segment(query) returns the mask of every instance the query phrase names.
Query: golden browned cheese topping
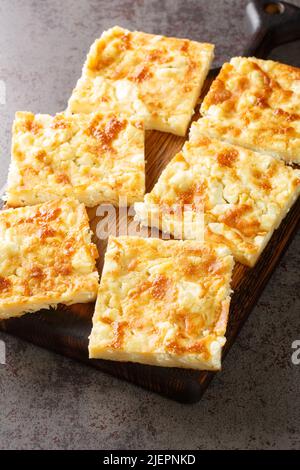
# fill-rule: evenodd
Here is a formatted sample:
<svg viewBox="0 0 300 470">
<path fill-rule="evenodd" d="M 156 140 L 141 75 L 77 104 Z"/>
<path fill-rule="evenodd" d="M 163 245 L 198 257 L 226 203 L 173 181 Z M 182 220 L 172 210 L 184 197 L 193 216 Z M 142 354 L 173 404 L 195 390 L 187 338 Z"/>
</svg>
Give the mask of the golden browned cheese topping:
<svg viewBox="0 0 300 470">
<path fill-rule="evenodd" d="M 39 231 L 39 235 L 41 239 L 41 240 L 43 244 L 43 240 L 49 237 L 53 237 L 56 235 L 56 231 L 52 228 L 48 227 L 50 226 L 46 224 L 47 225 L 42 225 L 42 226 Z"/>
<path fill-rule="evenodd" d="M 162 275 L 158 275 L 156 276 L 155 276 L 152 282 L 151 293 L 152 296 L 156 299 L 162 300 L 165 296 L 169 288 L 170 288 L 171 282 L 166 276 Z"/>
<path fill-rule="evenodd" d="M 231 272 L 233 264 L 232 257 L 227 249 L 221 246 L 203 245 L 198 242 L 166 241 L 157 239 L 132 237 L 110 237 L 93 322 L 93 328 L 90 340 L 90 353 L 93 357 L 117 359 L 119 354 L 125 359 L 168 366 L 168 355 L 170 354 L 171 365 L 182 365 L 180 357 L 187 363 L 186 367 L 203 367 L 203 363 L 213 368 L 219 360 L 220 349 L 224 339 L 229 302 Z M 219 330 L 221 312 L 226 318 Z M 224 314 L 225 302 L 227 302 L 226 314 Z M 215 354 L 212 348 L 212 342 L 216 350 Z"/>
<path fill-rule="evenodd" d="M 271 191 L 272 189 L 272 175 L 273 171 L 272 167 L 265 172 L 267 173 L 262 173 L 261 171 L 254 169 L 252 173 L 257 182 L 258 187 L 259 186 L 266 191 Z"/>
<path fill-rule="evenodd" d="M 33 134 L 39 134 L 37 133 L 41 130 L 42 126 L 40 125 L 32 119 L 28 119 L 28 120 L 24 122 L 24 130 L 32 133 Z"/>
<path fill-rule="evenodd" d="M 197 197 L 198 201 L 202 200 L 205 192 L 206 186 L 204 182 L 200 182 L 202 183 L 194 183 L 189 189 L 183 190 L 177 190 L 178 196 L 178 197 L 180 204 L 190 204 L 194 203 Z"/>
<path fill-rule="evenodd" d="M 58 217 L 61 213 L 61 208 L 57 207 L 52 208 L 51 206 L 41 206 L 39 207 L 35 210 L 33 210 L 33 215 L 25 218 L 21 217 L 20 219 L 15 222 L 15 224 L 21 225 L 26 224 L 35 224 L 42 225 L 58 218 Z"/>
<path fill-rule="evenodd" d="M 209 105 L 213 105 L 221 103 L 231 98 L 232 95 L 230 91 L 226 89 L 224 81 L 220 79 L 216 79 L 213 83 L 209 97 L 207 98 Z"/>
<path fill-rule="evenodd" d="M 154 35 L 136 31 L 132 32 L 116 26 L 104 32 L 100 38 L 92 45 L 83 68 L 82 77 L 78 82 L 69 101 L 69 110 L 73 113 L 87 113 L 99 110 L 103 112 L 111 111 L 117 114 L 134 115 L 144 121 L 146 129 L 155 129 L 184 136 L 199 96 L 213 56 L 214 45 L 181 39 Z"/>
<path fill-rule="evenodd" d="M 61 303 L 89 302 L 95 299 L 98 286 L 98 275 L 95 264 L 96 253 L 91 242 L 91 235 L 87 216 L 84 206 L 74 199 L 66 198 L 41 205 L 31 206 L 15 209 L 7 209 L 0 212 L 0 319 L 21 315 L 29 311 L 34 311 Z"/>
<path fill-rule="evenodd" d="M 114 322 L 112 326 L 113 330 L 113 339 L 111 343 L 111 348 L 116 349 L 122 348 L 125 334 L 125 331 L 128 326 L 128 323 L 123 321 L 119 321 L 121 322 Z"/>
<path fill-rule="evenodd" d="M 96 52 L 95 57 L 90 61 L 89 66 L 92 71 L 97 72 L 104 68 L 109 67 L 114 63 L 116 59 L 113 55 L 109 56 L 109 54 L 106 55 L 104 54 L 106 45 L 104 41 L 102 42 L 100 41 L 95 44 Z M 125 30 L 117 29 L 116 27 L 114 35 L 115 39 L 114 43 L 115 49 L 116 47 L 117 54 L 124 53 L 130 49 L 131 49 L 131 36 L 132 36 L 131 32 L 125 32 Z"/>
<path fill-rule="evenodd" d="M 212 85 L 201 106 L 201 112 L 204 116 L 201 122 L 202 129 L 204 133 L 231 143 L 240 145 L 279 157 L 290 162 L 300 163 L 300 69 L 268 60 L 264 60 L 253 58 L 236 57 L 231 60 L 230 64 L 224 64 L 219 75 Z"/>
<path fill-rule="evenodd" d="M 252 206 L 244 204 L 232 209 L 228 210 L 225 214 L 221 216 L 219 220 L 224 223 L 230 227 L 235 228 L 241 232 L 244 236 L 249 237 L 253 237 L 259 232 L 260 224 L 259 220 L 253 218 L 249 220 L 246 219 L 245 216 L 247 213 L 252 212 Z"/>
<path fill-rule="evenodd" d="M 145 196 L 144 203 L 135 204 L 136 217 L 144 225 L 153 225 L 165 232 L 170 232 L 178 238 L 202 239 L 203 229 L 198 235 L 196 231 L 197 213 L 203 213 L 203 223 L 206 240 L 226 244 L 238 261 L 253 266 L 269 238 L 298 196 L 300 191 L 299 179 L 300 171 L 288 166 L 283 162 L 268 155 L 256 153 L 245 148 L 231 145 L 203 134 L 202 119 L 192 124 L 189 139 L 176 157 L 168 164 L 151 192 Z M 186 204 L 192 205 L 187 212 L 171 208 L 181 208 Z"/>
<path fill-rule="evenodd" d="M 33 266 L 30 270 L 29 274 L 31 278 L 33 278 L 39 281 L 43 280 L 46 276 L 46 275 L 43 271 L 43 269 L 38 266 Z"/>
<path fill-rule="evenodd" d="M 126 120 L 119 120 L 115 117 L 111 118 L 104 126 L 99 125 L 98 119 L 93 120 L 87 130 L 88 134 L 93 136 L 96 140 L 100 144 L 102 151 L 109 151 L 113 150 L 112 144 L 119 134 L 126 126 Z"/>
<path fill-rule="evenodd" d="M 62 258 L 55 262 L 54 267 L 54 271 L 55 275 L 60 275 L 67 276 L 71 274 L 72 272 L 72 266 L 69 260 L 67 260 Z"/>
<path fill-rule="evenodd" d="M 230 148 L 232 149 L 224 149 L 223 151 L 219 152 L 217 156 L 218 162 L 221 166 L 224 166 L 231 167 L 238 156 L 238 152 L 236 149 Z"/>
<path fill-rule="evenodd" d="M 63 173 L 59 174 L 57 174 L 56 179 L 57 183 L 59 183 L 70 184 L 71 182 L 69 176 Z"/>
<path fill-rule="evenodd" d="M 0 276 L 0 292 L 7 291 L 11 288 L 12 285 L 10 280 L 7 278 L 3 278 L 5 277 Z"/>
<path fill-rule="evenodd" d="M 70 123 L 65 119 L 63 115 L 59 115 L 55 116 L 51 125 L 52 128 L 55 129 L 66 129 L 70 127 Z"/>
<path fill-rule="evenodd" d="M 44 161 L 47 156 L 47 154 L 45 150 L 38 150 L 36 154 L 36 159 L 40 161 Z"/>
<path fill-rule="evenodd" d="M 101 203 L 109 203 L 118 205 L 120 198 L 126 196 L 129 204 L 142 199 L 145 190 L 144 127 L 140 119 L 122 117 L 114 113 L 99 113 L 70 115 L 62 113 L 55 116 L 45 115 L 36 115 L 26 112 L 17 112 L 13 127 L 12 156 L 8 179 L 7 198 L 8 204 L 13 207 L 32 205 L 64 197 L 74 197 L 87 206 L 93 207 Z M 29 122 L 40 129 L 38 134 L 31 132 L 24 123 Z"/>
</svg>

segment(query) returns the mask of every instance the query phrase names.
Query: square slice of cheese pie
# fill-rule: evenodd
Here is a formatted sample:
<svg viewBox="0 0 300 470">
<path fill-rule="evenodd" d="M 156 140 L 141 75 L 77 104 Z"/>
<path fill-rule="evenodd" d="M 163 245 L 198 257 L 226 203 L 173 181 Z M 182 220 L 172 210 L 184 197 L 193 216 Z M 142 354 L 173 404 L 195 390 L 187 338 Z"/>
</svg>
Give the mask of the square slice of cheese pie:
<svg viewBox="0 0 300 470">
<path fill-rule="evenodd" d="M 300 69 L 269 60 L 262 60 L 255 58 L 235 57 L 228 63 L 224 64 L 219 75 L 212 85 L 201 106 L 201 112 L 204 116 L 201 122 L 203 131 L 211 136 L 283 159 L 288 162 L 300 163 Z"/>
<path fill-rule="evenodd" d="M 129 361 L 168 367 L 178 367 L 214 370 L 221 369 L 221 351 L 225 341 L 225 336 L 230 300 L 230 284 L 233 265 L 233 259 L 228 249 L 223 246 L 204 245 L 195 241 L 181 241 L 177 240 L 165 241 L 156 238 L 122 237 L 110 237 L 105 258 L 105 262 L 97 299 L 89 345 L 90 358 L 98 358 L 122 361 Z"/>
<path fill-rule="evenodd" d="M 7 200 L 9 205 L 14 207 L 39 203 L 63 197 L 74 197 L 87 206 L 91 207 L 101 203 L 110 203 L 118 205 L 120 197 L 126 196 L 129 204 L 143 199 L 145 187 L 144 138 L 143 124 L 135 118 L 122 118 L 112 114 L 104 116 L 102 113 L 74 115 L 59 114 L 55 116 L 43 114 L 34 115 L 27 112 L 17 112 L 13 126 L 12 159 L 8 179 Z"/>
<path fill-rule="evenodd" d="M 197 238 L 192 232 L 181 228 L 187 212 L 182 212 L 186 205 L 190 208 L 188 214 L 196 217 L 197 203 L 204 214 L 204 240 L 213 240 L 227 245 L 237 260 L 249 266 L 253 266 L 269 240 L 272 234 L 297 198 L 300 190 L 300 170 L 295 170 L 273 157 L 257 153 L 245 148 L 231 145 L 201 134 L 201 125 L 197 122 L 191 125 L 190 139 L 167 166 L 151 192 L 145 196 L 144 203 L 135 203 L 136 218 L 144 225 L 153 225 L 178 237 L 182 233 L 184 238 Z"/>
<path fill-rule="evenodd" d="M 27 312 L 34 312 L 44 308 L 54 307 L 59 303 L 67 304 L 91 302 L 96 298 L 98 287 L 98 273 L 95 266 L 95 260 L 98 255 L 96 247 L 91 241 L 91 235 L 88 218 L 84 205 L 73 199 L 68 199 L 52 201 L 44 204 L 0 211 L 0 320 L 15 316 L 20 316 Z"/>
<path fill-rule="evenodd" d="M 103 33 L 101 37 L 94 42 L 88 54 L 81 77 L 70 99 L 68 108 L 70 112 L 75 113 L 112 110 L 116 112 L 136 115 L 144 120 L 147 129 L 154 129 L 181 135 L 185 134 L 201 91 L 202 86 L 210 67 L 213 57 L 214 46 L 211 44 L 138 32 L 132 32 L 116 26 Z"/>
</svg>

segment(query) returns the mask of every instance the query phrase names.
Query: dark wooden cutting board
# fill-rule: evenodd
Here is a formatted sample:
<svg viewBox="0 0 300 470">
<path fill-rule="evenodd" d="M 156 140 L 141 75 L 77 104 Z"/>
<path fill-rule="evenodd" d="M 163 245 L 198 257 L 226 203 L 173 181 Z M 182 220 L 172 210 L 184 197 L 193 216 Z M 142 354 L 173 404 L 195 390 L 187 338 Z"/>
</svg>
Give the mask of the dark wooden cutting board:
<svg viewBox="0 0 300 470">
<path fill-rule="evenodd" d="M 43 347 L 81 361 L 95 368 L 182 402 L 190 403 L 198 401 L 213 377 L 215 373 L 203 371 L 203 372 L 174 368 L 165 368 L 138 364 L 88 359 L 88 337 L 90 333 L 94 304 L 77 304 L 69 307 L 60 305 L 56 310 L 47 310 L 0 322 L 0 329 Z M 234 269 L 232 287 L 234 291 L 232 298 L 228 327 L 226 335 L 227 340 L 223 353 L 223 358 L 229 350 L 241 328 L 260 296 L 267 282 L 279 261 L 295 234 L 300 221 L 300 197 L 273 236 L 256 265 L 252 269 L 237 263 Z M 273 37 L 276 44 L 294 39 L 300 35 L 300 30 L 295 15 L 300 13 L 296 7 L 287 7 L 280 23 L 277 16 L 274 21 L 267 18 L 264 8 L 269 3 L 265 0 L 253 0 L 252 4 L 253 23 L 258 26 L 248 51 L 261 57 L 270 49 L 270 38 L 267 33 L 271 31 L 278 33 Z M 147 192 L 151 190 L 162 170 L 183 144 L 186 139 L 155 131 L 149 131 L 146 136 L 146 180 Z M 99 272 L 101 273 L 106 243 L 94 237 L 100 256 L 98 263 Z M 95 210 L 89 210 L 90 224 L 94 232 L 99 221 Z M 212 79 L 208 78 L 203 89 L 204 97 Z M 259 24 L 255 15 L 259 15 Z M 195 119 L 200 116 L 196 112 Z"/>
<path fill-rule="evenodd" d="M 47 310 L 0 322 L 0 329 L 38 345 L 84 362 L 100 370 L 130 381 L 141 386 L 182 402 L 195 402 L 199 399 L 214 375 L 212 372 L 203 372 L 173 368 L 162 368 L 155 366 L 148 366 L 137 364 L 88 359 L 88 337 L 90 333 L 94 304 L 78 304 L 67 307 L 61 305 L 55 310 Z M 233 343 L 244 322 L 253 308 L 275 267 L 294 235 L 300 220 L 300 198 L 278 229 L 274 234 L 255 267 L 251 269 L 237 263 L 234 269 L 232 287 L 234 291 L 231 304 L 229 322 L 227 332 L 227 342 L 224 349 L 224 356 Z M 162 170 L 183 144 L 186 139 L 155 131 L 149 131 L 146 137 L 146 177 L 147 191 L 151 190 Z M 97 244 L 100 256 L 98 262 L 99 273 L 101 273 L 106 242 L 99 240 L 95 235 L 93 240 Z M 96 209 L 91 209 L 89 213 L 91 227 L 95 234 L 97 224 L 100 219 L 96 214 Z"/>
</svg>

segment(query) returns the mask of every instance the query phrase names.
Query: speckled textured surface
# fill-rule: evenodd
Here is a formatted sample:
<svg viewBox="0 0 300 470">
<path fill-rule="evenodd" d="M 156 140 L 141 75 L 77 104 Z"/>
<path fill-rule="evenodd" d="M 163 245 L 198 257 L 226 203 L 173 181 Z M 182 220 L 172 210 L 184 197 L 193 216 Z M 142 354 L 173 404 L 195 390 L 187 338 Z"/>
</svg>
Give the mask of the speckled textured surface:
<svg viewBox="0 0 300 470">
<path fill-rule="evenodd" d="M 216 377 L 201 401 L 191 406 L 175 403 L 61 357 L 0 333 L 0 339 L 7 343 L 7 365 L 0 365 L 0 449 L 93 449 L 129 449 L 148 448 L 176 449 L 300 448 L 300 367 L 291 364 L 292 342 L 300 338 L 299 315 L 300 308 L 299 283 L 300 233 L 292 244 L 224 363 L 223 371 Z M 52 113 L 64 109 L 69 95 L 79 75 L 84 58 L 91 42 L 106 28 L 115 24 L 156 33 L 183 36 L 216 43 L 216 64 L 242 52 L 247 39 L 244 20 L 245 0 L 201 0 L 112 0 L 108 2 L 96 0 L 25 0 L 0 0 L 0 80 L 6 81 L 7 103 L 0 106 L 1 127 L 0 132 L 1 158 L 0 187 L 5 183 L 9 158 L 10 130 L 14 112 L 19 109 Z M 271 57 L 300 66 L 299 43 L 279 48 Z M 300 5 L 300 0 L 292 2 Z"/>
</svg>

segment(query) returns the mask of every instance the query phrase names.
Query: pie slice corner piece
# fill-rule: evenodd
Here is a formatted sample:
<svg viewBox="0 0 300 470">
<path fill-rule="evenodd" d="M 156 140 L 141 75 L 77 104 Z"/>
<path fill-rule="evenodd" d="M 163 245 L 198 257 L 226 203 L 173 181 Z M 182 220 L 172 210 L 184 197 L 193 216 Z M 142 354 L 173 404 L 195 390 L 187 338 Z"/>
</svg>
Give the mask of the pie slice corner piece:
<svg viewBox="0 0 300 470">
<path fill-rule="evenodd" d="M 192 116 L 211 63 L 213 59 L 214 45 L 189 40 L 150 34 L 136 31 L 132 32 L 117 26 L 105 32 L 92 45 L 83 68 L 82 76 L 79 80 L 69 101 L 68 110 L 74 113 L 101 110 L 116 110 L 120 113 L 128 113 L 144 120 L 146 129 L 154 129 L 165 132 L 170 132 L 181 136 L 185 134 Z"/>
<path fill-rule="evenodd" d="M 231 250 L 236 260 L 253 267 L 274 232 L 298 197 L 300 190 L 300 171 L 285 165 L 284 162 L 265 154 L 260 154 L 244 148 L 225 143 L 202 134 L 201 120 L 192 125 L 189 140 L 163 171 L 152 191 L 145 196 L 144 202 L 135 204 L 136 219 L 146 226 L 154 226 L 179 238 L 195 238 L 199 236 L 188 228 L 194 225 L 186 225 L 186 218 L 190 223 L 192 212 L 192 221 L 201 214 L 203 218 L 203 239 L 223 243 Z"/>
<path fill-rule="evenodd" d="M 89 207 L 102 203 L 120 204 L 118 199 L 126 197 L 128 204 L 142 200 L 145 189 L 144 134 L 144 127 L 140 120 L 133 118 L 125 118 L 112 114 L 104 115 L 100 113 L 68 115 L 63 113 L 52 116 L 45 114 L 34 114 L 27 112 L 17 112 L 13 126 L 12 153 L 8 179 L 7 202 L 12 207 L 31 205 L 65 197 L 74 197 Z"/>
<path fill-rule="evenodd" d="M 91 235 L 88 218 L 84 205 L 73 199 L 68 199 L 52 201 L 41 205 L 23 207 L 15 209 L 5 209 L 0 212 L 0 231 L 1 235 L 0 248 L 0 319 L 20 316 L 28 312 L 34 312 L 45 308 L 56 307 L 58 303 L 66 304 L 93 302 L 96 298 L 98 287 L 98 274 L 95 264 L 95 260 L 98 256 L 97 248 L 91 241 Z"/>
<path fill-rule="evenodd" d="M 233 264 L 233 259 L 228 249 L 223 246 L 204 245 L 195 241 L 163 240 L 152 238 L 130 237 L 110 237 L 93 320 L 93 326 L 89 341 L 89 357 L 94 358 L 134 362 L 167 367 L 177 367 L 207 370 L 218 370 L 221 366 L 221 353 L 225 338 L 231 291 L 230 286 Z"/>
<path fill-rule="evenodd" d="M 224 64 L 218 76 L 212 85 L 201 106 L 202 119 L 201 124 L 203 131 L 214 137 L 261 152 L 269 154 L 288 162 L 300 163 L 300 69 L 295 67 L 269 60 L 264 60 L 251 57 L 233 57 L 229 63 Z"/>
</svg>

